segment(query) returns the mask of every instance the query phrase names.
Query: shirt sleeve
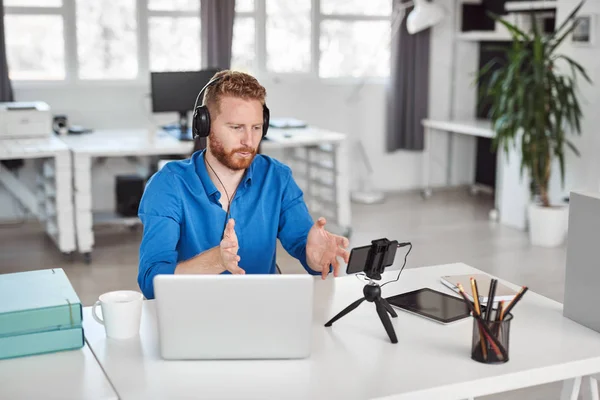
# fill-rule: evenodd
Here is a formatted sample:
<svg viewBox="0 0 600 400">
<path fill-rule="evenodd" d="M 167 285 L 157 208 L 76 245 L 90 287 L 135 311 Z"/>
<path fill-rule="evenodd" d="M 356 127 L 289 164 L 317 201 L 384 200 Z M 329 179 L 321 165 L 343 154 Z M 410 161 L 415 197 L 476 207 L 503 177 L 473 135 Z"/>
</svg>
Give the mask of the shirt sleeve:
<svg viewBox="0 0 600 400">
<path fill-rule="evenodd" d="M 319 275 L 320 273 L 310 268 L 306 260 L 306 244 L 308 234 L 314 222 L 303 199 L 303 193 L 293 178 L 290 168 L 288 170 L 287 182 L 284 187 L 282 202 L 279 220 L 278 237 L 285 250 L 292 256 L 299 260 L 308 273 L 314 275 Z"/>
<path fill-rule="evenodd" d="M 165 170 L 161 170 L 150 179 L 147 184 L 139 206 L 138 215 L 143 225 L 143 235 L 139 253 L 138 285 L 147 299 L 154 298 L 153 278 L 159 274 L 173 274 L 177 265 L 178 253 L 176 249 L 180 238 L 181 206 L 181 199 L 177 191 L 177 185 L 174 184 L 175 176 Z"/>
</svg>

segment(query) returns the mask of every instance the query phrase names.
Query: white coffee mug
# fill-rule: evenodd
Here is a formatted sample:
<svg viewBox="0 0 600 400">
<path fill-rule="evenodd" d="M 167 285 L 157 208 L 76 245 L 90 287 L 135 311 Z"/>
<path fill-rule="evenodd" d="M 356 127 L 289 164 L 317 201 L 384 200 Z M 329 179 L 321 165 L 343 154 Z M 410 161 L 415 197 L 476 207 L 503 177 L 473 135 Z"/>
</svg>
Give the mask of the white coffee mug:
<svg viewBox="0 0 600 400">
<path fill-rule="evenodd" d="M 140 292 L 123 290 L 121 291 L 115 291 L 102 294 L 94 305 L 92 311 L 92 316 L 96 321 L 104 326 L 108 337 L 116 339 L 125 339 L 133 337 L 139 334 L 143 296 Z M 103 320 L 97 314 L 97 307 L 101 305 Z"/>
</svg>

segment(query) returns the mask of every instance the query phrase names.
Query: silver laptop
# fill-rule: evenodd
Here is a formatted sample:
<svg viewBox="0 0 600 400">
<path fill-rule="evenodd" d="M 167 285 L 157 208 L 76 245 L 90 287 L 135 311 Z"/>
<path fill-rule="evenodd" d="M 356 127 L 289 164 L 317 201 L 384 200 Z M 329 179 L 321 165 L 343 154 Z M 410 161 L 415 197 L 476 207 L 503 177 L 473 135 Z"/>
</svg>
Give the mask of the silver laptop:
<svg viewBox="0 0 600 400">
<path fill-rule="evenodd" d="M 311 332 L 313 312 L 313 291 L 314 279 L 309 275 L 157 275 L 154 280 L 160 349 L 161 356 L 165 359 L 291 359 L 309 357 L 311 349 Z"/>
</svg>

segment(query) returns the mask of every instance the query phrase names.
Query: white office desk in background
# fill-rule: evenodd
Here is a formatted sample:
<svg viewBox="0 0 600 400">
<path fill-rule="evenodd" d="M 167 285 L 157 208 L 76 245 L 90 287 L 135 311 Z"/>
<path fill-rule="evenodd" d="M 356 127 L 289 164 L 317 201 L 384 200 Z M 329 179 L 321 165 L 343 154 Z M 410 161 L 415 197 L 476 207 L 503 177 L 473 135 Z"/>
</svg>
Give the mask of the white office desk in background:
<svg viewBox="0 0 600 400">
<path fill-rule="evenodd" d="M 496 155 L 496 174 L 494 194 L 494 208 L 490 212 L 490 219 L 499 220 L 502 224 L 522 230 L 527 228 L 527 207 L 529 203 L 529 181 L 526 176 L 521 176 L 520 167 L 521 159 L 520 150 L 516 149 L 511 146 L 507 157 L 503 149 L 499 149 Z M 449 133 L 447 149 L 447 185 L 452 184 L 453 142 L 454 134 L 458 134 L 493 139 L 495 135 L 490 121 L 478 119 L 464 120 L 436 120 L 426 119 L 422 121 L 425 130 L 425 153 L 423 159 L 423 194 L 425 198 L 431 197 L 432 191 L 430 181 L 431 150 L 429 144 L 430 133 L 435 130 Z"/>
<path fill-rule="evenodd" d="M 59 352 L 4 360 L 0 360 L 0 399 L 15 400 L 48 399 L 65 400 L 117 400 L 118 397 L 110 383 L 87 344 L 83 348 L 76 350 Z"/>
<path fill-rule="evenodd" d="M 514 309 L 510 333 L 509 362 L 499 365 L 487 365 L 471 360 L 473 322 L 471 318 L 444 325 L 398 310 L 398 317 L 391 320 L 398 338 L 398 344 L 391 344 L 373 304 L 366 302 L 327 328 L 323 325 L 345 307 L 363 296 L 363 283 L 353 275 L 324 281 L 315 276 L 314 322 L 312 332 L 312 353 L 309 358 L 298 360 L 165 361 L 160 358 L 155 300 L 144 301 L 140 336 L 124 341 L 106 339 L 104 328 L 91 318 L 91 307 L 84 308 L 84 324 L 86 339 L 121 399 L 180 398 L 191 396 L 198 399 L 340 399 L 451 400 L 466 399 L 564 380 L 570 399 L 577 399 L 580 378 L 600 371 L 600 334 L 563 317 L 561 304 L 530 291 Z M 453 294 L 439 279 L 444 275 L 474 274 L 482 272 L 462 263 L 406 269 L 398 282 L 391 283 L 382 288 L 384 297 L 426 287 Z M 397 278 L 397 271 L 384 272 L 382 282 Z M 519 287 L 500 280 L 513 288 Z M 243 331 L 238 340 L 244 340 Z"/>
<path fill-rule="evenodd" d="M 494 133 L 489 120 L 480 120 L 476 119 L 468 120 L 436 120 L 426 119 L 421 122 L 425 129 L 425 149 L 426 153 L 423 159 L 423 193 L 425 197 L 430 197 L 432 194 L 430 179 L 431 163 L 431 152 L 429 146 L 430 133 L 435 130 L 449 133 L 447 144 L 446 182 L 449 186 L 452 181 L 453 147 L 453 134 L 459 134 L 487 138 L 494 138 Z"/>
<path fill-rule="evenodd" d="M 16 174 L 0 164 L 0 181 L 15 198 L 44 224 L 46 232 L 62 253 L 71 254 L 76 248 L 73 214 L 71 154 L 67 145 L 55 136 L 36 138 L 0 139 L 0 160 L 26 159 L 35 161 L 36 181 L 34 190 L 30 190 L 19 178 Z"/>
<path fill-rule="evenodd" d="M 93 159 L 99 157 L 136 157 L 170 155 L 185 155 L 190 154 L 193 148 L 193 142 L 180 141 L 164 132 L 160 135 L 150 135 L 148 129 L 117 129 L 115 130 L 99 130 L 87 134 L 63 136 L 61 138 L 72 152 L 74 175 L 74 185 L 73 192 L 75 211 L 75 223 L 78 251 L 85 255 L 86 262 L 91 262 L 91 253 L 94 243 L 94 236 L 93 232 L 94 218 L 92 210 L 92 177 Z M 114 215 L 107 215 L 101 214 L 96 216 L 97 221 L 101 218 L 118 218 Z"/>
<path fill-rule="evenodd" d="M 328 218 L 328 223 L 338 225 L 345 235 L 350 233 L 350 198 L 347 150 L 345 143 L 345 135 L 316 128 L 306 128 L 295 130 L 269 128 L 268 139 L 261 142 L 261 151 L 266 154 L 280 150 L 284 152 L 284 157 L 290 160 L 294 174 L 305 193 L 305 199 L 311 212 Z M 71 151 L 73 160 L 75 225 L 78 251 L 84 254 L 87 262 L 91 262 L 91 253 L 94 244 L 93 221 L 111 218 L 117 221 L 139 222 L 138 217 L 122 218 L 112 214 L 98 213 L 94 219 L 92 192 L 92 159 L 99 157 L 157 156 L 176 155 L 187 157 L 192 153 L 194 145 L 192 141 L 181 141 L 165 131 L 159 130 L 151 136 L 148 129 L 118 129 L 114 130 L 100 130 L 87 134 L 65 136 L 61 138 Z"/>
<path fill-rule="evenodd" d="M 334 225 L 342 236 L 351 236 L 351 222 L 349 168 L 349 153 L 345 134 L 309 126 L 305 128 L 287 129 L 269 128 L 267 135 L 268 140 L 261 141 L 261 152 L 269 155 L 271 151 L 283 151 L 282 161 L 290 166 L 296 181 L 303 191 L 305 201 L 311 213 L 317 217 L 322 216 L 327 218 L 329 229 Z"/>
</svg>

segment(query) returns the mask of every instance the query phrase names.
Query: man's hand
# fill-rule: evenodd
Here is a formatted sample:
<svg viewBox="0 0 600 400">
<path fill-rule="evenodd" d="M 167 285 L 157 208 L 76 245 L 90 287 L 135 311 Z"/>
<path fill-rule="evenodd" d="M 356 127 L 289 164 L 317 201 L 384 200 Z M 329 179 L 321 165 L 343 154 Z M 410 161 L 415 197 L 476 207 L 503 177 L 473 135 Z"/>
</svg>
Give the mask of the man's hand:
<svg viewBox="0 0 600 400">
<path fill-rule="evenodd" d="M 233 219 L 229 219 L 225 229 L 223 239 L 220 243 L 220 252 L 222 265 L 224 269 L 229 271 L 233 274 L 245 274 L 245 271 L 238 266 L 240 258 L 237 254 L 239 248 L 237 236 L 234 229 L 235 222 Z"/>
<path fill-rule="evenodd" d="M 307 262 L 311 269 L 322 272 L 322 279 L 326 279 L 330 269 L 330 265 L 333 265 L 334 276 L 338 277 L 339 269 L 339 262 L 337 257 L 342 257 L 346 263 L 348 263 L 349 253 L 346 249 L 349 244 L 348 238 L 332 234 L 324 229 L 326 222 L 325 218 L 322 217 L 318 219 L 310 230 L 307 238 L 306 251 Z"/>
</svg>

